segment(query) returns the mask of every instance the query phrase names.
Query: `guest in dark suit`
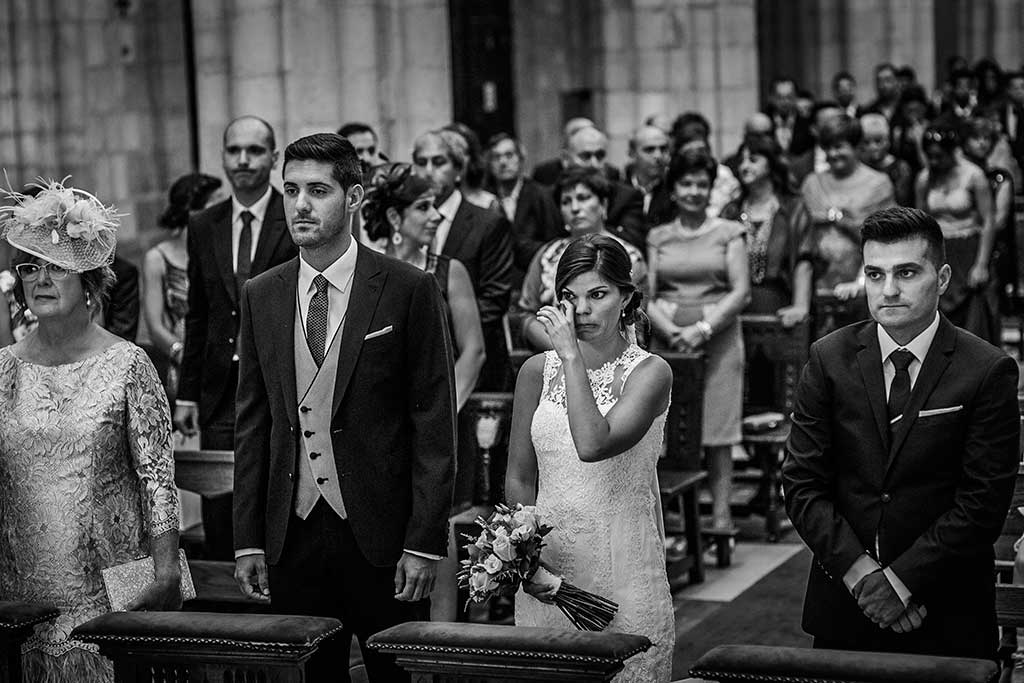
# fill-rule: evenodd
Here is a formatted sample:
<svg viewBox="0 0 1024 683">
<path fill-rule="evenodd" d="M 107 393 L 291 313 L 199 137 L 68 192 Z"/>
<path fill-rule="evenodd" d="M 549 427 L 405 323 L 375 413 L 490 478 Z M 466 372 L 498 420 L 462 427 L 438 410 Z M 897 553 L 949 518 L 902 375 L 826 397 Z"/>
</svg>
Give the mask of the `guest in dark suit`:
<svg viewBox="0 0 1024 683">
<path fill-rule="evenodd" d="M 263 119 L 246 115 L 231 122 L 224 132 L 223 167 L 232 189 L 232 197 L 191 217 L 188 230 L 188 311 L 180 380 L 175 413 L 175 426 L 188 436 L 199 430 L 202 449 L 229 450 L 234 448 L 235 402 L 239 357 L 239 293 L 245 280 L 293 257 L 297 252 L 285 225 L 281 195 L 269 185 L 270 173 L 278 158 L 272 129 Z M 230 495 L 204 500 L 203 513 L 208 555 L 213 559 L 231 559 L 231 505 Z"/>
<path fill-rule="evenodd" d="M 575 117 L 568 120 L 563 128 L 563 143 L 562 153 L 557 157 L 540 162 L 534 167 L 532 178 L 540 184 L 553 187 L 569 164 L 566 158 L 570 138 L 579 130 L 586 128 L 597 128 L 596 124 L 589 118 L 581 117 Z M 602 166 L 607 179 L 614 181 L 621 181 L 621 176 L 618 168 L 606 162 Z"/>
<path fill-rule="evenodd" d="M 895 66 L 890 63 L 883 63 L 876 66 L 874 75 L 876 95 L 875 99 L 861 110 L 860 114 L 871 113 L 878 113 L 884 115 L 890 123 L 898 113 L 898 108 L 901 92 Z"/>
<path fill-rule="evenodd" d="M 938 302 L 950 279 L 941 230 L 935 220 L 920 210 L 898 207 L 877 212 L 866 219 L 862 232 L 867 297 L 873 320 L 842 328 L 815 343 L 799 384 L 783 471 L 787 510 L 798 532 L 814 553 L 804 604 L 803 626 L 818 647 L 995 659 L 997 645 L 992 548 L 1009 506 L 1019 459 L 1019 417 L 1016 394 L 1018 365 L 997 348 L 956 327 L 938 313 Z"/>
<path fill-rule="evenodd" d="M 364 647 L 369 635 L 404 621 L 429 618 L 429 595 L 436 579 L 436 562 L 446 553 L 455 461 L 455 399 L 451 343 L 439 288 L 432 274 L 360 246 L 351 236 L 352 218 L 363 200 L 360 163 L 351 143 L 333 133 L 301 137 L 285 150 L 284 187 L 287 224 L 301 255 L 249 281 L 241 295 L 242 326 L 234 489 L 236 579 L 243 592 L 255 600 L 271 601 L 274 612 L 337 617 L 345 624 L 336 650 L 347 654 L 352 633 L 358 637 L 370 681 L 409 681 L 393 660 Z M 339 670 L 315 671 L 316 680 L 347 680 L 347 664 Z"/>
<path fill-rule="evenodd" d="M 636 130 L 630 140 L 629 147 L 630 164 L 627 169 L 626 182 L 643 193 L 644 215 L 647 225 L 651 227 L 671 222 L 676 214 L 676 207 L 664 179 L 671 153 L 671 142 L 667 133 L 658 127 L 647 125 Z"/>
<path fill-rule="evenodd" d="M 134 265 L 118 256 L 115 256 L 111 266 L 115 276 L 115 281 L 111 291 L 109 301 L 103 310 L 103 327 L 109 331 L 127 340 L 134 342 L 138 331 L 140 307 L 139 282 L 139 271 Z"/>
<path fill-rule="evenodd" d="M 443 130 L 425 133 L 416 139 L 412 156 L 415 172 L 432 182 L 436 192 L 436 206 L 443 219 L 438 227 L 432 252 L 460 261 L 469 273 L 476 295 L 485 342 L 486 360 L 476 388 L 488 391 L 507 391 L 512 383 L 512 371 L 506 338 L 504 318 L 508 311 L 512 284 L 513 256 L 509 225 L 504 216 L 478 207 L 465 200 L 457 185 L 466 167 L 465 146 L 460 135 L 451 131 Z"/>
<path fill-rule="evenodd" d="M 510 222 L 514 263 L 512 284 L 514 289 L 520 289 L 526 271 L 535 253 L 542 245 L 564 233 L 564 228 L 559 211 L 551 197 L 551 190 L 526 176 L 524 172 L 525 153 L 521 143 L 506 133 L 497 133 L 487 142 L 488 179 L 487 188 L 497 196 L 503 213 Z"/>
<path fill-rule="evenodd" d="M 811 119 L 799 115 L 797 108 L 797 87 L 795 81 L 791 78 L 783 76 L 773 79 L 770 86 L 770 94 L 764 113 L 770 117 L 778 144 L 788 158 L 796 157 L 810 150 L 814 143 L 810 130 Z"/>
</svg>

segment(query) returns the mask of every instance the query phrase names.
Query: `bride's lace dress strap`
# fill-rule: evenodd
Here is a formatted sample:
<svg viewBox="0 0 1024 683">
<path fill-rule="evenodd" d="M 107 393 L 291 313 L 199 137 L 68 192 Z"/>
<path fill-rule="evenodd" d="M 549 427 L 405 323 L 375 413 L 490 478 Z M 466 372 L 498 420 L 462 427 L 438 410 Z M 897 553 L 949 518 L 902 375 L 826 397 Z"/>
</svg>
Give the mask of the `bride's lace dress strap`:
<svg viewBox="0 0 1024 683">
<path fill-rule="evenodd" d="M 545 358 L 543 370 L 543 383 L 541 396 L 550 400 L 556 403 L 565 403 L 565 391 L 564 382 L 560 382 L 558 386 L 553 386 L 552 382 L 558 374 L 561 364 L 556 352 L 551 350 L 545 352 Z"/>
<path fill-rule="evenodd" d="M 624 388 L 625 384 L 632 371 L 643 361 L 652 355 L 648 352 L 635 345 L 631 345 L 626 350 L 621 358 L 620 363 L 623 369 L 621 378 L 620 389 L 620 396 Z"/>
</svg>

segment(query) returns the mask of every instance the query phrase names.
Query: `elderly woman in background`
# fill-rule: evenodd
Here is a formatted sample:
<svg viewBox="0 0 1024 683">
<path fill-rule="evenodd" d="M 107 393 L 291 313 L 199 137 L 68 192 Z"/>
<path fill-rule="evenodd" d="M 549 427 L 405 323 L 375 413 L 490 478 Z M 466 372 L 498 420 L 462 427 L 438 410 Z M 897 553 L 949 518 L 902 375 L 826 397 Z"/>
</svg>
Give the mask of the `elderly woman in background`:
<svg viewBox="0 0 1024 683">
<path fill-rule="evenodd" d="M 916 185 L 917 207 L 930 213 L 940 225 L 945 240 L 947 260 L 953 271 L 948 288 L 939 301 L 939 308 L 951 322 L 998 346 L 1001 342 L 998 302 L 991 270 L 991 262 L 996 236 L 995 214 L 992 190 L 984 171 L 960 153 L 960 137 L 956 130 L 948 126 L 933 126 L 924 133 L 924 150 L 929 165 L 919 174 Z"/>
<path fill-rule="evenodd" d="M 738 150 L 738 174 L 742 189 L 741 198 L 725 207 L 721 214 L 722 218 L 740 222 L 746 227 L 748 260 L 751 283 L 751 301 L 745 312 L 758 314 L 777 315 L 785 327 L 792 327 L 807 318 L 811 301 L 812 264 L 803 250 L 810 223 L 809 215 L 800 196 L 792 190 L 789 180 L 788 168 L 782 158 L 781 149 L 774 139 L 763 136 L 748 136 Z"/>
<path fill-rule="evenodd" d="M 908 207 L 913 207 L 915 173 L 908 163 L 890 152 L 891 144 L 891 132 L 889 122 L 883 115 L 876 113 L 869 113 L 861 116 L 859 120 L 862 130 L 862 138 L 858 150 L 860 160 L 871 168 L 888 176 L 894 187 L 894 198 L 897 204 Z"/>
<path fill-rule="evenodd" d="M 172 407 L 175 399 L 184 339 L 184 321 L 187 310 L 188 276 L 187 232 L 189 217 L 212 203 L 222 183 L 219 178 L 197 173 L 183 176 L 174 182 L 169 193 L 169 202 L 159 220 L 159 226 L 168 231 L 169 236 L 146 252 L 143 265 L 143 314 L 153 345 L 158 353 L 155 361 Z"/>
<path fill-rule="evenodd" d="M 679 209 L 676 221 L 652 229 L 647 237 L 652 300 L 648 307 L 655 345 L 663 349 L 704 351 L 706 358 L 702 443 L 706 450 L 713 503 L 713 525 L 719 529 L 732 529 L 730 498 L 732 471 L 732 448 L 741 442 L 744 353 L 739 315 L 751 300 L 747 249 L 744 242 L 745 228 L 741 223 L 708 215 L 708 206 L 718 167 L 718 163 L 701 149 L 685 150 L 672 159 L 665 180 Z"/>
<path fill-rule="evenodd" d="M 608 203 L 612 192 L 609 182 L 601 171 L 591 168 L 574 168 L 563 172 L 555 187 L 555 199 L 559 206 L 567 235 L 547 243 L 536 252 L 526 273 L 517 307 L 520 313 L 522 335 L 530 348 L 540 351 L 552 349 L 549 336 L 535 314 L 542 306 L 553 305 L 555 301 L 555 276 L 559 260 L 564 250 L 574 238 L 589 234 L 601 234 L 609 236 L 620 242 L 629 256 L 632 264 L 632 281 L 642 291 L 646 290 L 648 276 L 643 254 L 635 247 L 608 231 L 606 224 Z"/>
<path fill-rule="evenodd" d="M 6 240 L 15 247 L 16 295 L 38 316 L 38 327 L 15 345 L 0 349 L 0 594 L 6 599 L 55 604 L 61 612 L 54 622 L 39 627 L 23 648 L 26 681 L 113 681 L 112 666 L 94 647 L 68 639 L 73 627 L 110 610 L 100 570 L 152 554 L 156 576 L 128 609 L 169 610 L 181 605 L 178 553 L 178 512 L 167 400 L 151 362 L 140 348 L 104 330 L 94 319 L 112 283 L 117 214 L 86 193 L 53 182 L 34 198 L 16 194 L 16 204 L 1 211 L 0 220 Z"/>
<path fill-rule="evenodd" d="M 817 289 L 831 290 L 841 299 L 854 299 L 863 295 L 863 283 L 860 229 L 865 218 L 875 211 L 895 205 L 893 184 L 888 176 L 863 164 L 858 157 L 857 149 L 862 139 L 862 130 L 859 121 L 844 114 L 826 120 L 819 132 L 819 142 L 826 155 L 829 170 L 809 175 L 803 182 L 801 192 L 813 224 L 810 246 L 815 262 L 815 285 Z"/>
</svg>

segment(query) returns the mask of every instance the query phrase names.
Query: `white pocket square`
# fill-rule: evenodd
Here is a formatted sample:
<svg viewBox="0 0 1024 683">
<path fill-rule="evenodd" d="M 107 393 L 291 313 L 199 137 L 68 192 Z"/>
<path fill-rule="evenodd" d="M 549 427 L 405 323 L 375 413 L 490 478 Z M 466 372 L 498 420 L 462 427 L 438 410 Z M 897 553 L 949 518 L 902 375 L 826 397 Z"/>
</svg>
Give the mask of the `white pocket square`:
<svg viewBox="0 0 1024 683">
<path fill-rule="evenodd" d="M 958 405 L 949 407 L 926 410 L 923 410 L 918 413 L 918 418 L 945 414 L 957 412 L 963 410 L 963 405 Z"/>
<path fill-rule="evenodd" d="M 393 331 L 393 325 L 389 325 L 381 329 L 368 334 L 364 337 L 364 341 L 368 340 L 385 335 Z"/>
</svg>

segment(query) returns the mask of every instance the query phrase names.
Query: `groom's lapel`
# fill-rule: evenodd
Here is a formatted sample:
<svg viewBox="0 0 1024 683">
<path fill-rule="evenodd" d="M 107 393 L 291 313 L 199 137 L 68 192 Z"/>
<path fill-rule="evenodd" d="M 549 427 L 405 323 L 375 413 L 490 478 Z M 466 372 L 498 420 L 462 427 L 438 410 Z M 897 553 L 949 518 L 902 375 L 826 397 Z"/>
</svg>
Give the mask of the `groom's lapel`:
<svg viewBox="0 0 1024 683">
<path fill-rule="evenodd" d="M 888 419 L 888 413 L 880 348 L 877 336 L 876 324 L 868 324 L 858 333 L 858 341 L 861 347 L 857 354 L 857 361 L 868 400 L 885 454 L 890 450 L 890 437 Z"/>
<path fill-rule="evenodd" d="M 271 299 L 268 303 L 268 309 L 272 311 L 275 322 L 270 332 L 273 337 L 273 344 L 281 380 L 281 387 L 284 394 L 284 405 L 288 406 L 287 416 L 292 427 L 297 429 L 297 396 L 294 343 L 298 272 L 299 264 L 297 256 L 276 276 L 282 280 L 280 287 L 272 288 Z"/>
<path fill-rule="evenodd" d="M 342 334 L 332 407 L 332 416 L 336 413 L 345 394 L 363 343 L 378 303 L 386 276 L 379 266 L 379 256 L 369 249 L 357 244 L 358 250 L 352 288 Z"/>
</svg>

